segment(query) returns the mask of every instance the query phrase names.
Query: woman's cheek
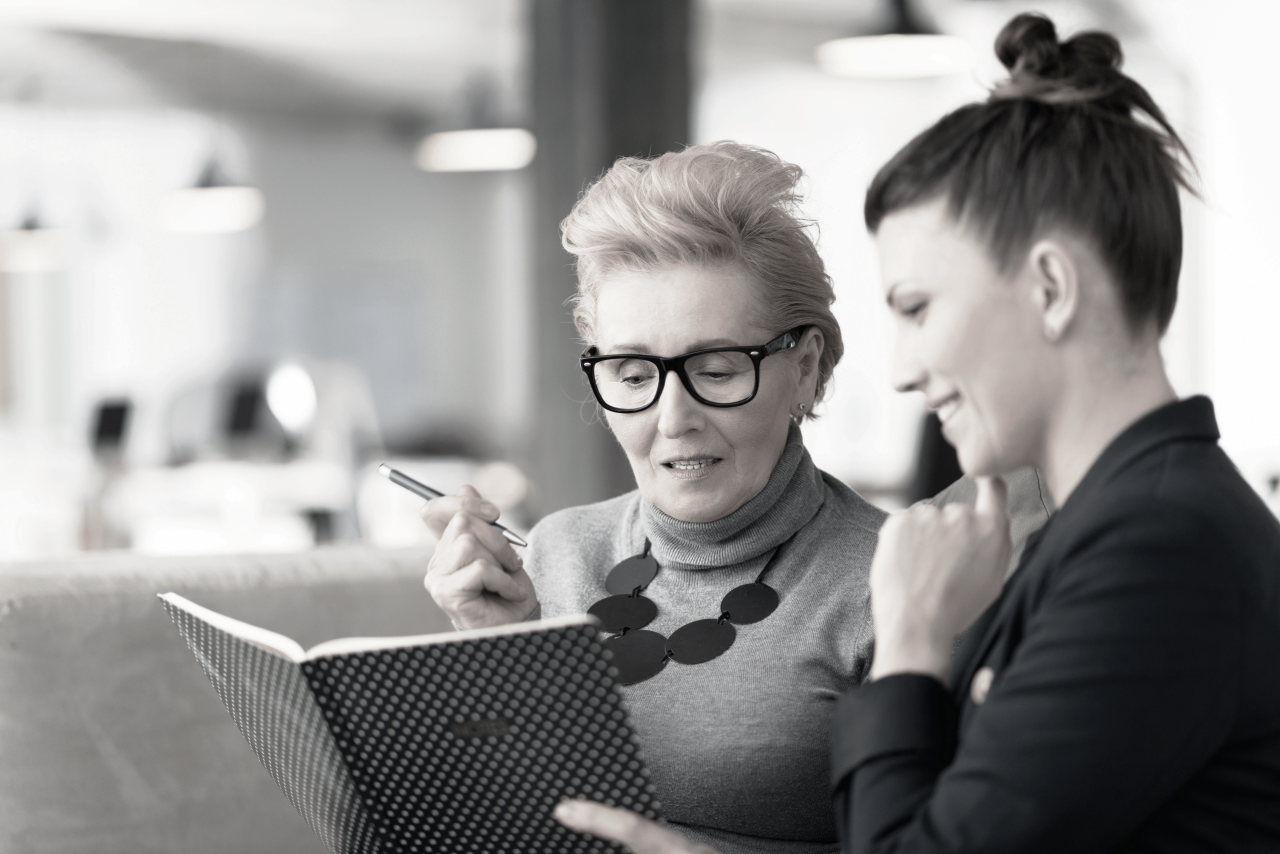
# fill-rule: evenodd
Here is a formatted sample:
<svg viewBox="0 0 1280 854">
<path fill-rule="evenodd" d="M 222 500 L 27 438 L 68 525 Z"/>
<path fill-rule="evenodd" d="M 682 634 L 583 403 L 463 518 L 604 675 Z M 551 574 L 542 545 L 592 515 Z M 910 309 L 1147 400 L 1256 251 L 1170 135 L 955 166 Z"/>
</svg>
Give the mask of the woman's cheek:
<svg viewBox="0 0 1280 854">
<path fill-rule="evenodd" d="M 652 442 L 645 439 L 646 434 L 652 436 L 652 430 L 646 431 L 643 414 L 625 415 L 614 413 L 607 413 L 606 422 L 633 465 L 641 463 L 647 458 Z"/>
</svg>

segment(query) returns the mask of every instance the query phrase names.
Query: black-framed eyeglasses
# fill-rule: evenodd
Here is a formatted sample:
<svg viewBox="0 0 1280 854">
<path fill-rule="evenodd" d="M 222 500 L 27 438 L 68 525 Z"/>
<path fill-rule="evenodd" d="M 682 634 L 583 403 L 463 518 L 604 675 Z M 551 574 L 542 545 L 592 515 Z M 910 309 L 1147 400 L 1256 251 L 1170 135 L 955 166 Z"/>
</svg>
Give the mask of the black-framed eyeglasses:
<svg viewBox="0 0 1280 854">
<path fill-rule="evenodd" d="M 583 353 L 580 362 L 597 400 L 605 409 L 619 413 L 634 413 L 647 409 L 659 399 L 669 372 L 675 372 L 694 400 L 712 407 L 736 407 L 750 402 L 758 392 L 760 362 L 768 356 L 795 348 L 799 342 L 802 327 L 785 332 L 765 345 L 709 348 L 670 358 L 638 354 L 596 355 L 594 346 Z"/>
</svg>

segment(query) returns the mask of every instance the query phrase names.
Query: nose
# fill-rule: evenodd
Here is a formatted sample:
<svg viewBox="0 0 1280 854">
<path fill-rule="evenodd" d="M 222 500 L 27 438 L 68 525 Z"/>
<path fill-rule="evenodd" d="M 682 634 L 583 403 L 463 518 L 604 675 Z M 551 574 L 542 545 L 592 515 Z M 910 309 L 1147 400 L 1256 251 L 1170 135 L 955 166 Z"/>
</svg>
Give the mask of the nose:
<svg viewBox="0 0 1280 854">
<path fill-rule="evenodd" d="M 928 376 L 916 352 L 910 336 L 899 330 L 896 336 L 891 374 L 891 381 L 896 391 L 900 392 L 923 391 Z"/>
<path fill-rule="evenodd" d="M 703 428 L 705 414 L 701 406 L 690 394 L 677 374 L 673 371 L 667 375 L 661 395 L 655 405 L 658 411 L 658 430 L 665 438 L 678 438 L 692 431 Z"/>
</svg>

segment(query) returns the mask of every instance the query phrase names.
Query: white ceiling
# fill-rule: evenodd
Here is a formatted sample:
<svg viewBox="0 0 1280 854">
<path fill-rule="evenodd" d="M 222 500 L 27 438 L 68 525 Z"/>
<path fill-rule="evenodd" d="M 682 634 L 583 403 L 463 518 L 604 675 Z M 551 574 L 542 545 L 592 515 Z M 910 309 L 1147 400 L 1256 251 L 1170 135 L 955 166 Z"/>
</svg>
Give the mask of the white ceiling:
<svg viewBox="0 0 1280 854">
<path fill-rule="evenodd" d="M 470 53 L 504 39 L 509 40 L 520 13 L 518 0 L 3 0 L 0 4 L 0 25 L 86 31 L 171 40 L 200 40 L 290 54 L 308 55 L 317 53 L 412 58 L 428 55 L 464 60 Z"/>
<path fill-rule="evenodd" d="M 280 118 L 325 115 L 400 117 L 427 126 L 462 126 L 483 119 L 505 123 L 528 120 L 524 101 L 530 0 L 0 0 L 0 100 L 39 98 L 42 102 L 139 106 L 159 103 Z M 697 0 L 701 72 L 712 74 L 771 61 L 810 62 L 815 44 L 874 25 L 887 7 L 882 0 Z M 945 26 L 965 27 L 965 16 L 1004 16 L 1030 4 L 1012 0 L 916 0 L 921 13 Z M 1066 7 L 1078 18 L 1119 28 L 1123 0 L 1043 0 L 1036 7 Z"/>
<path fill-rule="evenodd" d="M 0 98 L 11 97 L 30 77 L 39 79 L 47 102 L 146 99 L 147 92 L 159 99 L 204 105 L 220 99 L 222 108 L 281 111 L 405 111 L 439 115 L 454 109 L 458 94 L 479 79 L 509 112 L 518 96 L 517 78 L 526 53 L 523 0 L 0 0 Z M 91 79 L 104 72 L 103 63 L 119 67 L 115 86 Z"/>
</svg>

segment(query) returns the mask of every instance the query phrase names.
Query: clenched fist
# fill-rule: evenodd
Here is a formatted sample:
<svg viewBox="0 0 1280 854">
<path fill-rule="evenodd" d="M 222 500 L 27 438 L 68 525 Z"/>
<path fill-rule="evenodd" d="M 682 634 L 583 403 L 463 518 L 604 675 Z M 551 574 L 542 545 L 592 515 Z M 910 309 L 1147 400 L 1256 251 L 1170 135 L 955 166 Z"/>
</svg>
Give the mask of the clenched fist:
<svg viewBox="0 0 1280 854">
<path fill-rule="evenodd" d="M 881 530 L 871 570 L 871 598 L 876 640 L 871 680 L 902 672 L 925 673 L 943 680 L 949 665 L 954 638 L 963 631 L 997 598 L 1004 580 L 1011 549 L 1006 485 L 1001 478 L 979 477 L 975 508 L 953 503 L 940 508 L 923 504 L 889 516 Z"/>
</svg>

